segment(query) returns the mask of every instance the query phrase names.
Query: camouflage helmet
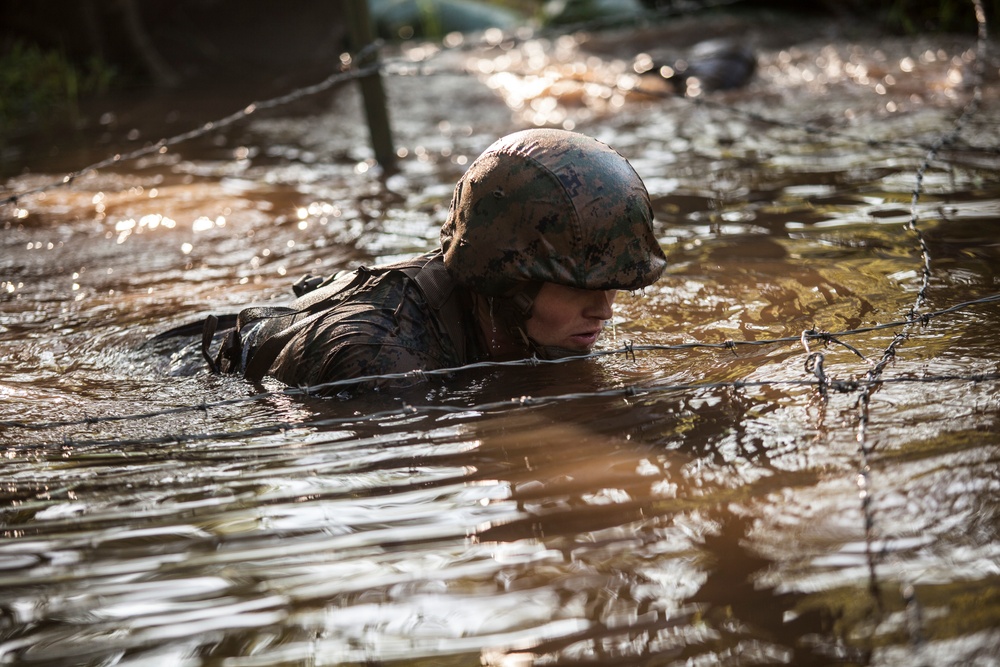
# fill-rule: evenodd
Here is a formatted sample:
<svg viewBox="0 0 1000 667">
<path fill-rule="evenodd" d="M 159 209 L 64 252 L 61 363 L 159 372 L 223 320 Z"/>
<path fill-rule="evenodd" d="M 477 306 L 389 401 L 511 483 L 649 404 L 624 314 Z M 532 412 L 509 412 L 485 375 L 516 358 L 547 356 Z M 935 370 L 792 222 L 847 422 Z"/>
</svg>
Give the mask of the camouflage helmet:
<svg viewBox="0 0 1000 667">
<path fill-rule="evenodd" d="M 652 283 L 662 274 L 667 262 L 652 229 L 652 209 L 643 183 L 626 159 L 605 144 L 581 134 L 556 129 L 534 129 L 514 133 L 495 142 L 470 167 L 456 187 L 447 219 L 440 232 L 446 267 L 458 283 L 486 296 L 509 296 L 526 283 L 549 282 L 587 289 L 637 289 Z"/>
</svg>

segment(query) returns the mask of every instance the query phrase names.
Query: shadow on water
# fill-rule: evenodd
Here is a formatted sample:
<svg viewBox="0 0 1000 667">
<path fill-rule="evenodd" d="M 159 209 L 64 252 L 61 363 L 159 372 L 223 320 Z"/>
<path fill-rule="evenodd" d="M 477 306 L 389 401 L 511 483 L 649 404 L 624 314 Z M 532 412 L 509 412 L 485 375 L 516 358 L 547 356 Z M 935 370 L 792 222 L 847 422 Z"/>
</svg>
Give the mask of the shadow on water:
<svg viewBox="0 0 1000 667">
<path fill-rule="evenodd" d="M 342 87 L 326 102 L 256 115 L 198 143 L 87 175 L 4 207 L 0 288 L 0 444 L 0 665 L 361 665 L 991 664 L 999 648 L 996 331 L 998 282 L 995 71 L 988 72 L 979 113 L 927 168 L 914 209 L 911 194 L 929 142 L 948 130 L 969 98 L 969 40 L 829 36 L 807 24 L 791 43 L 787 26 L 741 18 L 702 29 L 745 31 L 758 41 L 758 73 L 747 89 L 702 96 L 703 103 L 651 94 L 634 49 L 665 43 L 698 25 L 694 20 L 607 37 L 597 33 L 446 52 L 411 46 L 392 54 L 405 63 L 432 56 L 437 73 L 387 78 L 403 172 L 381 182 L 374 174 L 354 90 Z M 598 357 L 552 365 L 471 369 L 418 378 L 405 391 L 319 398 L 269 385 L 263 395 L 238 378 L 211 376 L 201 364 L 194 337 L 149 343 L 157 333 L 211 314 L 288 301 L 295 277 L 419 253 L 434 247 L 456 178 L 496 136 L 533 123 L 574 127 L 610 142 L 632 161 L 650 190 L 669 267 L 665 278 L 641 294 L 621 294 Z M 907 324 L 922 283 L 921 239 L 932 262 L 921 314 L 966 306 Z M 903 336 L 862 412 L 860 387 L 899 334 Z M 5 184 L 18 193 L 58 178 L 37 166 Z M 804 330 L 834 332 L 831 340 L 801 339 Z M 828 381 L 819 391 L 815 352 Z"/>
</svg>

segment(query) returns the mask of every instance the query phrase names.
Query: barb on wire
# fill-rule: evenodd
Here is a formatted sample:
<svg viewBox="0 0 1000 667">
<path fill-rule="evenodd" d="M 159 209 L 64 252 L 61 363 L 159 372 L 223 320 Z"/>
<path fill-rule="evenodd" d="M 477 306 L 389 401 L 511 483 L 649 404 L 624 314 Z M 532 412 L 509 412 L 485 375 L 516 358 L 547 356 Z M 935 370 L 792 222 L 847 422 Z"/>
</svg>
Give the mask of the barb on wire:
<svg viewBox="0 0 1000 667">
<path fill-rule="evenodd" d="M 811 354 L 811 350 L 808 344 L 808 340 L 821 340 L 826 346 L 830 343 L 834 343 L 847 349 L 856 355 L 868 364 L 872 366 L 872 362 L 861 352 L 853 346 L 841 340 L 835 335 L 826 331 L 813 329 L 803 330 L 800 340 L 807 354 Z M 838 335 L 844 335 L 843 333 Z"/>
<path fill-rule="evenodd" d="M 805 368 L 806 372 L 815 375 L 817 382 L 817 388 L 823 401 L 826 402 L 828 398 L 828 383 L 823 366 L 825 358 L 822 352 L 812 352 L 807 357 L 805 363 Z"/>
</svg>

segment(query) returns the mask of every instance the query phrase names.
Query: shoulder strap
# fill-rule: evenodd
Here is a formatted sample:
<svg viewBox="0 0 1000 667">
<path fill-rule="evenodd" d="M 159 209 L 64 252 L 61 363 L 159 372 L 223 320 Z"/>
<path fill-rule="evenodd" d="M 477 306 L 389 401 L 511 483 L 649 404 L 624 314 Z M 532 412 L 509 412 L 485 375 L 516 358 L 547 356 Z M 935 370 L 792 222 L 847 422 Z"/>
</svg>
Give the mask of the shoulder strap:
<svg viewBox="0 0 1000 667">
<path fill-rule="evenodd" d="M 467 339 L 468 333 L 463 325 L 464 315 L 455 288 L 455 283 L 440 258 L 441 254 L 440 250 L 430 255 L 418 258 L 418 262 L 405 263 L 400 267 L 417 285 L 430 308 L 436 312 L 439 320 L 444 326 L 448 336 L 454 344 L 459 357 L 463 360 L 467 358 Z"/>
<path fill-rule="evenodd" d="M 282 315 L 291 315 L 291 321 L 288 325 L 268 336 L 264 340 L 249 356 L 243 369 L 243 377 L 258 385 L 288 342 L 300 331 L 320 317 L 325 311 L 342 301 L 349 292 L 365 283 L 373 274 L 364 267 L 360 267 L 356 271 L 338 276 L 323 287 L 314 289 L 301 297 L 293 304 L 293 308 L 281 309 L 262 308 L 258 309 L 247 309 L 240 313 L 239 327 L 257 318 L 273 316 L 278 309 Z"/>
</svg>

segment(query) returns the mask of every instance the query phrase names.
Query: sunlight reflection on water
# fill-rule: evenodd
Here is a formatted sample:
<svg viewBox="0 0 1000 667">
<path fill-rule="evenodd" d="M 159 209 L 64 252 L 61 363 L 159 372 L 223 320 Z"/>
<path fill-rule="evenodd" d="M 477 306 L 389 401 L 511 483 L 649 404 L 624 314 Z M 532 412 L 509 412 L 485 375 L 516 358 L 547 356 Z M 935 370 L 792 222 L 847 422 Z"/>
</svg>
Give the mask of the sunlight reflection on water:
<svg viewBox="0 0 1000 667">
<path fill-rule="evenodd" d="M 761 51 L 760 74 L 747 90 L 701 97 L 789 122 L 770 126 L 720 108 L 640 94 L 634 57 L 620 41 L 593 36 L 529 42 L 501 53 L 451 54 L 457 70 L 427 79 L 389 78 L 403 171 L 382 186 L 367 172 L 371 160 L 353 91 L 344 89 L 328 111 L 255 118 L 199 156 L 168 153 L 116 172 L 100 172 L 23 200 L 4 217 L 0 381 L 3 457 L 0 559 L 0 661 L 28 664 L 504 664 L 629 660 L 820 664 L 833 659 L 868 664 L 958 664 L 996 654 L 997 573 L 996 381 L 885 384 L 871 395 L 869 487 L 875 514 L 866 517 L 859 499 L 858 392 L 817 394 L 798 339 L 804 329 L 844 331 L 905 319 L 921 283 L 920 247 L 908 224 L 915 172 L 925 153 L 911 146 L 865 146 L 840 132 L 925 141 L 946 128 L 966 95 L 967 48 L 932 48 L 920 40 L 832 46 L 822 39 Z M 469 371 L 420 383 L 404 394 L 322 399 L 275 394 L 254 399 L 246 382 L 207 375 L 194 349 L 148 344 L 149 336 L 208 314 L 287 299 L 295 277 L 410 255 L 433 247 L 456 181 L 469 159 L 525 119 L 572 126 L 605 139 L 631 159 L 650 189 L 670 267 L 659 285 L 620 297 L 605 347 L 791 339 L 755 347 L 637 351 L 551 367 Z M 954 152 L 928 170 L 916 212 L 933 261 L 927 311 L 989 295 L 998 285 L 995 222 L 1000 210 L 995 154 Z M 889 379 L 996 373 L 996 306 L 987 303 L 915 326 L 885 373 Z M 901 327 L 849 336 L 858 352 L 813 340 L 831 378 L 856 381 L 870 371 Z M 964 139 L 974 145 L 993 143 L 991 105 Z M 48 180 L 30 173 L 9 181 L 19 190 Z M 35 430 L 8 423 L 69 422 Z M 801 124 L 826 126 L 831 133 L 802 132 Z M 520 397 L 554 399 L 537 406 Z"/>
</svg>

